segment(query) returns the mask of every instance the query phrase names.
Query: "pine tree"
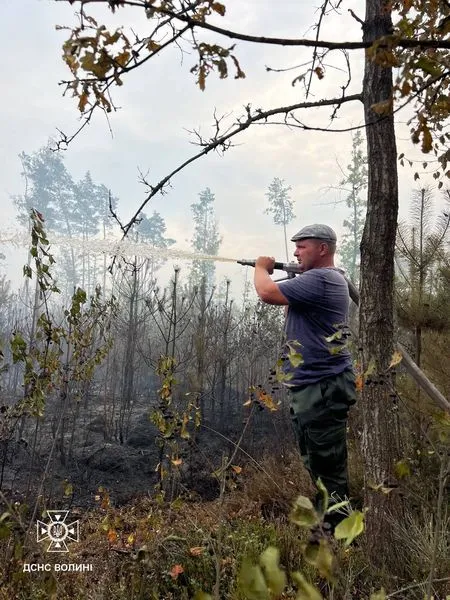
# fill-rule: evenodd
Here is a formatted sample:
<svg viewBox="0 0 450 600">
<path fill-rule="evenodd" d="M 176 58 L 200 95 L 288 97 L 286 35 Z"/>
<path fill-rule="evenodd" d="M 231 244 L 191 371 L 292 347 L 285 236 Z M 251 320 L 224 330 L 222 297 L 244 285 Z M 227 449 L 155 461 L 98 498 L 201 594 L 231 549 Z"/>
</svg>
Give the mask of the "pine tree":
<svg viewBox="0 0 450 600">
<path fill-rule="evenodd" d="M 350 211 L 349 217 L 343 221 L 345 232 L 339 245 L 339 254 L 342 264 L 353 282 L 359 283 L 360 245 L 364 226 L 367 201 L 366 195 L 362 195 L 368 186 L 367 158 L 362 148 L 364 141 L 360 130 L 352 137 L 352 146 L 351 161 L 343 175 L 343 179 L 340 182 L 340 189 L 347 193 L 344 200 Z"/>
<path fill-rule="evenodd" d="M 143 212 L 137 230 L 140 237 L 154 246 L 160 248 L 167 248 L 175 243 L 174 239 L 165 237 L 166 225 L 162 216 L 155 210 L 150 218 Z"/>
<path fill-rule="evenodd" d="M 199 201 L 191 205 L 194 223 L 194 235 L 192 239 L 192 247 L 196 252 L 212 256 L 217 256 L 222 239 L 219 234 L 217 222 L 215 218 L 214 206 L 215 196 L 208 187 L 199 194 Z M 191 285 L 195 286 L 204 283 L 205 290 L 209 290 L 213 287 L 214 283 L 215 266 L 213 260 L 194 260 L 191 273 Z"/>
<path fill-rule="evenodd" d="M 437 218 L 433 218 L 434 209 L 432 191 L 427 187 L 415 191 L 411 204 L 409 222 L 400 223 L 398 229 L 396 261 L 398 272 L 397 299 L 397 313 L 401 324 L 414 335 L 414 351 L 416 364 L 421 367 L 422 339 L 424 330 L 442 331 L 450 329 L 449 309 L 450 309 L 448 290 L 446 286 L 446 274 L 450 263 L 446 243 L 450 230 L 450 215 L 444 211 Z"/>
<path fill-rule="evenodd" d="M 293 210 L 293 202 L 289 195 L 291 188 L 290 186 L 286 187 L 284 184 L 284 180 L 277 177 L 275 177 L 269 186 L 266 196 L 268 198 L 269 206 L 264 212 L 272 215 L 275 224 L 283 226 L 285 246 L 286 258 L 287 262 L 289 259 L 288 247 L 287 240 L 287 226 L 295 217 Z"/>
</svg>

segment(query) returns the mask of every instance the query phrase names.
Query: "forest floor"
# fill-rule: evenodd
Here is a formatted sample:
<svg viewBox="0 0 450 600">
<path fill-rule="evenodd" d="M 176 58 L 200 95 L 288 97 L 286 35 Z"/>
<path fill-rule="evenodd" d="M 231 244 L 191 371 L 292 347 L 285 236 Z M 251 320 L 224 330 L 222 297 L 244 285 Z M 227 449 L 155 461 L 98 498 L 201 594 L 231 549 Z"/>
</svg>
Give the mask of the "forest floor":
<svg viewBox="0 0 450 600">
<path fill-rule="evenodd" d="M 288 575 L 287 588 L 276 599 L 319 598 L 315 596 L 298 596 L 291 574 L 298 571 L 319 588 L 326 600 L 368 600 L 372 593 L 384 586 L 396 600 L 423 600 L 426 572 L 403 578 L 396 574 L 396 566 L 380 571 L 366 563 L 364 548 L 367 542 L 363 533 L 358 543 L 349 547 L 331 538 L 329 542 L 333 555 L 334 584 L 330 587 L 305 558 L 305 548 L 311 531 L 294 524 L 289 517 L 294 499 L 300 494 L 311 496 L 314 490 L 296 452 L 281 456 L 267 455 L 258 463 L 246 464 L 231 471 L 222 494 L 214 500 L 205 500 L 178 482 L 178 492 L 172 499 L 159 493 L 137 495 L 128 503 L 116 505 L 105 487 L 97 491 L 94 506 L 87 510 L 74 505 L 70 508 L 70 520 L 79 520 L 80 531 L 79 542 L 69 542 L 66 554 L 48 552 L 48 541 L 37 543 L 35 525 L 26 538 L 26 509 L 18 505 L 9 505 L 9 530 L 0 527 L 0 600 L 192 600 L 208 600 L 209 596 L 195 595 L 202 591 L 222 600 L 245 600 L 239 586 L 241 566 L 244 560 L 257 565 L 261 553 L 269 546 L 279 548 L 281 565 Z M 55 564 L 88 565 L 87 572 L 54 572 Z M 435 600 L 444 600 L 450 591 L 436 587 Z M 27 565 L 50 565 L 47 572 L 33 572 Z M 445 563 L 437 567 L 436 578 L 445 578 Z M 405 560 L 408 549 L 406 544 L 400 560 Z M 256 594 L 252 598 L 267 598 Z"/>
</svg>

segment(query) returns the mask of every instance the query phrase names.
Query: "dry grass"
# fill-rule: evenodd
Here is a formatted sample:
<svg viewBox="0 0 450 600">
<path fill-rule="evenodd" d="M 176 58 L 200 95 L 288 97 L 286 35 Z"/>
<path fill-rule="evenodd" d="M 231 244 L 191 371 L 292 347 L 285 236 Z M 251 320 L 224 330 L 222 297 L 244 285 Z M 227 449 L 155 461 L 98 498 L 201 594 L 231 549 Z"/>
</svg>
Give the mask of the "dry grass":
<svg viewBox="0 0 450 600">
<path fill-rule="evenodd" d="M 71 514 L 81 520 L 81 541 L 77 544 L 71 544 L 69 556 L 45 554 L 45 549 L 31 540 L 23 548 L 23 537 L 17 528 L 0 541 L 0 600 L 190 600 L 198 589 L 211 593 L 214 588 L 217 568 L 220 574 L 220 598 L 224 600 L 244 600 L 236 588 L 237 575 L 244 556 L 256 562 L 261 552 L 269 545 L 276 545 L 280 549 L 281 563 L 289 574 L 300 569 L 310 578 L 317 581 L 316 571 L 303 560 L 303 548 L 309 532 L 292 524 L 288 518 L 292 501 L 298 495 L 313 495 L 312 485 L 297 455 L 293 454 L 279 459 L 269 455 L 256 466 L 243 466 L 241 472 L 231 477 L 224 497 L 210 502 L 176 501 L 169 505 L 148 497 L 142 497 L 123 507 L 110 506 L 106 492 L 92 510 Z M 333 592 L 324 597 L 335 600 L 361 600 L 369 597 L 369 591 L 380 588 L 383 582 L 391 592 L 405 583 L 388 576 L 383 578 L 366 564 L 362 547 L 343 548 L 342 544 L 334 543 L 338 581 Z M 431 531 L 426 532 L 411 515 L 411 521 L 399 534 L 411 544 L 411 580 L 424 575 L 417 565 L 421 557 L 427 556 L 431 547 Z M 93 573 L 23 573 L 23 562 L 38 563 L 64 562 L 93 565 Z M 283 600 L 296 598 L 294 589 L 283 595 Z M 445 548 L 442 542 L 439 552 L 444 557 Z M 399 600 L 417 597 L 398 595 Z"/>
</svg>

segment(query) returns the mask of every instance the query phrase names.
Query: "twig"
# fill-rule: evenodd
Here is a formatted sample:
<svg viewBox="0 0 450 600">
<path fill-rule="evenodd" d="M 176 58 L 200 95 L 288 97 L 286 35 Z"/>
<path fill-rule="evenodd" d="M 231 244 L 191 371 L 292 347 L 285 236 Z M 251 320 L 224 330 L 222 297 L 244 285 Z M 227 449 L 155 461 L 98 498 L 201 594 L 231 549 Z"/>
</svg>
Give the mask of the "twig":
<svg viewBox="0 0 450 600">
<path fill-rule="evenodd" d="M 308 83 L 306 87 L 306 99 L 309 96 L 311 87 L 315 64 L 318 56 L 318 49 L 315 45 L 313 52 L 312 62 L 310 70 L 310 74 Z M 324 0 L 323 4 L 322 4 L 320 16 L 317 24 L 316 41 L 318 41 L 320 33 L 322 21 L 325 15 L 329 0 Z"/>
<path fill-rule="evenodd" d="M 364 26 L 364 22 L 361 18 L 356 15 L 352 9 L 348 9 L 348 11 L 355 20 L 361 24 L 361 26 Z"/>
<path fill-rule="evenodd" d="M 409 590 L 418 588 L 425 585 L 426 581 L 419 583 L 410 585 L 395 591 L 387 595 L 386 598 L 391 598 L 397 595 Z M 439 583 L 443 582 L 450 581 L 450 577 L 445 577 L 447 578 L 442 578 L 433 580 L 433 583 Z"/>
</svg>

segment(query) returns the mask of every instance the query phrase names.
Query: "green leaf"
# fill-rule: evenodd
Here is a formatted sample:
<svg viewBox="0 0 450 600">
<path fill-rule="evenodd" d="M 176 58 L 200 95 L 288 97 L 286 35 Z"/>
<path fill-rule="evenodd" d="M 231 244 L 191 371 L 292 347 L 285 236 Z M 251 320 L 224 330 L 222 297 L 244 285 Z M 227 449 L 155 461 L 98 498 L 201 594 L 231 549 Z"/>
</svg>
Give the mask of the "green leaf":
<svg viewBox="0 0 450 600">
<path fill-rule="evenodd" d="M 269 591 L 269 593 L 276 597 L 280 596 L 286 587 L 286 576 L 284 571 L 279 567 L 279 550 L 274 547 L 269 547 L 260 555 L 260 564 L 263 569 L 265 578 Z"/>
<path fill-rule="evenodd" d="M 291 521 L 295 523 L 300 526 L 310 527 L 315 525 L 319 523 L 320 521 L 319 517 L 316 512 L 312 503 L 308 498 L 303 496 L 299 496 L 294 503 L 293 509 L 290 516 Z"/>
<path fill-rule="evenodd" d="M 69 482 L 65 481 L 64 484 L 64 496 L 67 497 L 72 496 L 73 494 L 73 485 Z"/>
<path fill-rule="evenodd" d="M 364 516 L 362 512 L 358 511 L 354 511 L 351 515 L 339 523 L 336 528 L 334 534 L 336 539 L 345 539 L 345 546 L 350 545 L 353 540 L 364 531 Z"/>
<path fill-rule="evenodd" d="M 343 334 L 342 330 L 337 330 L 331 335 L 327 337 L 325 337 L 325 341 L 329 343 L 330 343 L 337 340 L 341 340 L 343 335 Z"/>
<path fill-rule="evenodd" d="M 292 366 L 296 368 L 304 363 L 302 355 L 298 351 L 298 347 L 302 345 L 295 341 L 290 342 L 286 342 L 286 344 L 288 351 L 287 357 Z"/>
<path fill-rule="evenodd" d="M 208 594 L 201 591 L 199 591 L 194 595 L 193 600 L 213 600 L 212 596 Z"/>
<path fill-rule="evenodd" d="M 247 558 L 243 563 L 238 578 L 238 585 L 241 592 L 242 592 L 246 599 L 251 600 L 270 600 L 269 592 L 261 567 L 256 565 L 252 565 L 250 561 Z"/>
<path fill-rule="evenodd" d="M 316 567 L 321 576 L 325 577 L 329 581 L 333 581 L 333 575 L 332 571 L 333 563 L 333 554 L 329 547 L 328 543 L 325 539 L 321 539 L 319 543 L 309 543 L 306 547 L 304 553 L 305 560 L 310 564 Z"/>
<path fill-rule="evenodd" d="M 296 368 L 300 366 L 303 362 L 303 358 L 301 354 L 299 353 L 289 353 L 288 357 L 291 364 L 294 368 Z"/>
<path fill-rule="evenodd" d="M 322 514 L 326 512 L 329 504 L 329 495 L 327 490 L 320 478 L 316 481 L 316 485 L 318 489 L 318 491 L 321 497 L 320 505 L 321 507 L 321 512 Z"/>
<path fill-rule="evenodd" d="M 0 540 L 6 538 L 11 534 L 10 523 L 9 517 L 11 516 L 9 512 L 5 512 L 1 515 L 0 520 Z"/>
<path fill-rule="evenodd" d="M 333 512 L 338 511 L 339 509 L 349 505 L 349 501 L 347 500 L 333 504 L 327 508 L 326 513 L 329 514 Z"/>
<path fill-rule="evenodd" d="M 409 465 L 407 461 L 406 460 L 402 460 L 397 462 L 396 463 L 394 469 L 395 474 L 397 478 L 401 479 L 412 476 L 411 475 L 411 470 Z"/>
<path fill-rule="evenodd" d="M 425 56 L 421 56 L 415 65 L 418 67 L 427 73 L 428 73 L 434 77 L 437 77 L 441 75 L 441 70 L 439 66 L 433 61 L 429 59 Z"/>
<path fill-rule="evenodd" d="M 292 572 L 292 578 L 296 584 L 298 589 L 296 600 L 324 600 L 319 590 L 313 585 L 308 582 L 300 572 Z"/>
</svg>

